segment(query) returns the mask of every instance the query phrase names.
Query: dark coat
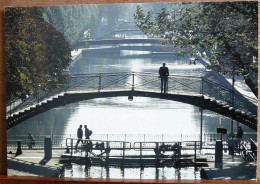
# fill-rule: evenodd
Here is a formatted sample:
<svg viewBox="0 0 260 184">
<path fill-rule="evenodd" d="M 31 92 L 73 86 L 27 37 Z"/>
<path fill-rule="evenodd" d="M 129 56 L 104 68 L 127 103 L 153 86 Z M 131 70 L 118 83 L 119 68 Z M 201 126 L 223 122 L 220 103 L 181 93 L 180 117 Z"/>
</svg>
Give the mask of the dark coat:
<svg viewBox="0 0 260 184">
<path fill-rule="evenodd" d="M 160 67 L 159 70 L 159 75 L 162 76 L 168 76 L 169 74 L 169 72 L 168 67 Z"/>
<path fill-rule="evenodd" d="M 89 139 L 90 131 L 88 128 L 85 128 L 85 135 L 86 139 Z"/>
<path fill-rule="evenodd" d="M 77 136 L 78 138 L 82 138 L 83 136 L 83 130 L 80 128 L 78 128 L 77 132 Z"/>
<path fill-rule="evenodd" d="M 243 136 L 243 130 L 241 129 L 239 129 L 237 133 L 237 138 L 242 138 Z"/>
</svg>

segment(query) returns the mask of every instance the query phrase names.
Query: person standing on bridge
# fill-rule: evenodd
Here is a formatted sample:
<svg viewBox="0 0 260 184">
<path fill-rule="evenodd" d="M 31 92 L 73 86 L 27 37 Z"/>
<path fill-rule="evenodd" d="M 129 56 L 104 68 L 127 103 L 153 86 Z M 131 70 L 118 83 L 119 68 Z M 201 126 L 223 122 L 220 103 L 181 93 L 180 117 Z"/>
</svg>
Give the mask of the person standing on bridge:
<svg viewBox="0 0 260 184">
<path fill-rule="evenodd" d="M 83 138 L 83 134 L 82 125 L 80 125 L 77 131 L 77 138 L 78 138 L 75 148 L 76 152 L 77 150 L 78 145 L 81 141 L 83 144 L 82 136 Z"/>
<path fill-rule="evenodd" d="M 168 67 L 164 66 L 167 64 L 165 63 L 163 63 L 163 66 L 159 68 L 159 73 L 161 80 L 161 93 L 164 93 L 162 92 L 166 93 L 168 89 L 168 80 L 169 72 Z"/>
</svg>

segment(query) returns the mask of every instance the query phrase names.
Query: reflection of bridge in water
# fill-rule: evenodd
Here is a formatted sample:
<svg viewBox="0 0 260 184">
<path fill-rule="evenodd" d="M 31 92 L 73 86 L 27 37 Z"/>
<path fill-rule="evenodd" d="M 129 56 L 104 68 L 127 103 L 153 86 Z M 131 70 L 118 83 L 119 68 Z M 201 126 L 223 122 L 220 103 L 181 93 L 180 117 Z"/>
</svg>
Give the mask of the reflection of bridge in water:
<svg viewBox="0 0 260 184">
<path fill-rule="evenodd" d="M 66 84 L 60 84 L 63 86 L 61 91 L 52 91 L 41 93 L 37 99 L 30 97 L 22 103 L 13 107 L 7 117 L 7 127 L 9 129 L 25 120 L 50 109 L 84 100 L 99 98 L 126 96 L 132 97 L 133 96 L 156 98 L 171 100 L 194 105 L 220 114 L 233 119 L 255 130 L 257 129 L 257 100 L 247 97 L 236 92 L 235 91 L 233 96 L 232 90 L 222 86 L 214 82 L 202 77 L 189 76 L 173 75 L 169 76 L 168 81 L 168 90 L 167 94 L 161 94 L 160 91 L 161 81 L 157 74 L 128 72 L 124 73 L 111 73 L 89 74 L 82 74 L 70 75 Z"/>
</svg>

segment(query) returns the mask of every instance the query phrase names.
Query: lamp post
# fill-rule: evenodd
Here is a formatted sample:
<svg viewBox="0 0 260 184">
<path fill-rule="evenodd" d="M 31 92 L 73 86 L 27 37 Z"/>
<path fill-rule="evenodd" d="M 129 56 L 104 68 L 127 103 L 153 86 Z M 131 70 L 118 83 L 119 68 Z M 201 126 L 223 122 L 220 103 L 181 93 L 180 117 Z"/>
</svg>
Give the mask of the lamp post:
<svg viewBox="0 0 260 184">
<path fill-rule="evenodd" d="M 218 71 L 222 71 L 223 73 L 227 73 L 232 74 L 232 80 L 231 97 L 231 106 L 234 107 L 235 103 L 235 74 L 238 74 L 242 71 L 236 70 L 236 67 L 235 62 L 233 59 L 232 64 L 232 69 L 221 69 L 220 65 L 214 65 L 206 67 L 206 68 L 213 69 L 218 72 Z M 231 130 L 230 135 L 234 135 L 234 121 L 232 117 L 231 122 Z M 239 124 L 236 125 L 239 126 Z"/>
<path fill-rule="evenodd" d="M 231 99 L 232 107 L 234 107 L 234 93 L 235 79 L 235 65 L 233 60 L 232 74 L 232 94 Z M 234 121 L 232 117 L 231 122 L 231 133 L 235 132 L 233 131 L 233 127 Z"/>
</svg>

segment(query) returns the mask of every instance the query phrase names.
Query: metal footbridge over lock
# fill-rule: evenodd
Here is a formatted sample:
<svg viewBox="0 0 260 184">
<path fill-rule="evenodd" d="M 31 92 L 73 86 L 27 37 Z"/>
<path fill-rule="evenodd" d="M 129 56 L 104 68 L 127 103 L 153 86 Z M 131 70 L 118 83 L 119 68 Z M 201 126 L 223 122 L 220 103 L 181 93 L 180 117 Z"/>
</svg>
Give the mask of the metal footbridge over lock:
<svg viewBox="0 0 260 184">
<path fill-rule="evenodd" d="M 232 93 L 232 90 L 212 81 L 202 77 L 178 75 L 170 75 L 168 78 L 168 90 L 166 94 L 161 94 L 161 80 L 157 74 L 151 73 L 124 72 L 120 73 L 108 73 L 86 74 L 81 74 L 69 75 L 66 84 L 61 84 L 61 90 L 43 92 L 36 98 L 30 96 L 24 101 L 12 106 L 10 102 L 10 109 L 7 113 L 7 128 L 9 129 L 18 124 L 34 116 L 54 108 L 79 101 L 100 98 L 124 96 L 129 97 L 135 96 L 165 99 L 176 101 L 193 105 L 212 111 L 233 119 L 255 130 L 257 129 L 257 100 L 241 94 L 236 91 Z"/>
</svg>

